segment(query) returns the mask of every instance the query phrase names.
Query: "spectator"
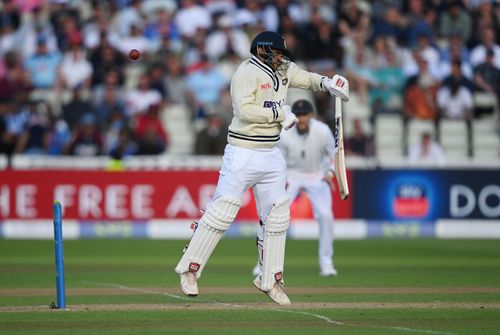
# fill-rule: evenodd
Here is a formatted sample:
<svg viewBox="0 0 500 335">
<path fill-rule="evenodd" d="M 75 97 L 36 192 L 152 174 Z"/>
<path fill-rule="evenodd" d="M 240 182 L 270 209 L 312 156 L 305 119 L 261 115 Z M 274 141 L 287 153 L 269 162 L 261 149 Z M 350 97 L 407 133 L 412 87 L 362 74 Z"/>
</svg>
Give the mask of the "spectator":
<svg viewBox="0 0 500 335">
<path fill-rule="evenodd" d="M 192 38 L 186 43 L 187 47 L 183 53 L 184 54 L 183 61 L 186 68 L 187 73 L 190 73 L 198 69 L 203 62 L 206 57 L 206 50 L 205 50 L 208 33 L 208 29 L 198 28 L 196 35 Z"/>
<path fill-rule="evenodd" d="M 104 81 L 100 84 L 94 85 L 91 93 L 91 97 L 93 105 L 97 106 L 103 103 L 109 91 L 113 91 L 116 99 L 122 103 L 123 103 L 124 99 L 124 95 L 123 88 L 120 81 L 120 73 L 116 70 L 110 70 L 104 77 Z"/>
<path fill-rule="evenodd" d="M 488 27 L 483 29 L 481 36 L 482 38 L 482 42 L 471 50 L 470 59 L 471 64 L 474 68 L 480 64 L 485 62 L 487 57 L 487 51 L 492 49 L 493 55 L 492 64 L 498 69 L 500 69 L 500 45 L 496 44 L 496 36 L 495 31 L 490 27 Z"/>
<path fill-rule="evenodd" d="M 5 55 L 3 64 L 4 68 L 3 74 L 0 75 L 0 104 L 14 101 L 21 95 L 25 95 L 30 87 L 30 84 L 28 76 L 21 63 L 18 59 L 18 55 L 14 52 L 10 52 Z"/>
<path fill-rule="evenodd" d="M 404 110 L 406 118 L 412 118 L 436 120 L 438 116 L 438 111 L 436 107 L 436 95 L 438 84 L 432 77 L 429 70 L 428 62 L 424 58 L 420 57 L 417 60 L 419 68 L 419 73 L 407 80 L 404 99 Z"/>
<path fill-rule="evenodd" d="M 440 109 L 440 113 L 442 117 L 450 119 L 470 120 L 472 116 L 473 102 L 472 94 L 469 89 L 462 85 L 460 79 L 454 78 L 450 80 L 450 84 L 439 88 L 437 95 L 437 104 Z"/>
<path fill-rule="evenodd" d="M 500 17 L 498 17 L 498 12 L 495 16 L 495 10 L 492 5 L 493 1 L 487 1 L 481 0 L 481 2 L 477 8 L 473 12 L 473 33 L 470 45 L 475 45 L 481 43 L 481 36 L 485 28 L 491 27 L 495 32 L 500 32 Z"/>
<path fill-rule="evenodd" d="M 216 114 L 207 116 L 207 126 L 197 133 L 195 144 L 194 153 L 198 155 L 223 155 L 225 147 L 227 144 L 227 128 L 224 119 L 220 116 Z"/>
<path fill-rule="evenodd" d="M 485 62 L 478 65 L 474 70 L 474 82 L 477 88 L 480 92 L 484 92 L 490 94 L 495 95 L 497 101 L 496 103 L 498 107 L 500 104 L 500 69 L 497 68 L 494 63 L 494 52 L 492 49 L 488 49 L 486 53 L 486 58 Z"/>
<path fill-rule="evenodd" d="M 115 159 L 122 159 L 128 156 L 135 155 L 137 152 L 137 145 L 133 139 L 133 133 L 131 129 L 126 126 L 122 126 L 119 131 L 118 136 L 115 142 L 111 144 L 111 147 L 109 151 L 110 156 Z"/>
<path fill-rule="evenodd" d="M 263 12 L 262 5 L 263 3 L 259 0 L 244 0 L 242 8 L 236 11 L 234 17 L 235 21 L 235 25 L 241 27 L 245 30 L 250 26 L 256 26 L 260 22 L 262 22 L 263 18 Z M 252 35 L 247 37 L 252 38 Z M 264 28 L 261 29 L 264 30 Z"/>
<path fill-rule="evenodd" d="M 168 54 L 164 62 L 166 70 L 166 73 L 164 77 L 164 85 L 169 95 L 169 102 L 176 104 L 184 104 L 186 101 L 185 95 L 186 89 L 186 79 L 184 69 L 178 57 L 174 54 Z"/>
<path fill-rule="evenodd" d="M 439 67 L 440 55 L 438 50 L 433 44 L 432 39 L 432 35 L 421 34 L 417 38 L 417 45 L 416 50 L 418 50 L 419 55 L 426 60 L 428 69 L 430 73 L 434 79 L 440 79 L 440 71 Z"/>
<path fill-rule="evenodd" d="M 137 88 L 127 92 L 125 100 L 126 100 L 127 115 L 130 117 L 144 113 L 148 110 L 151 105 L 156 104 L 160 104 L 162 101 L 162 97 L 160 93 L 156 90 L 151 88 L 150 79 L 149 75 L 143 74 L 139 79 L 138 83 Z"/>
<path fill-rule="evenodd" d="M 344 43 L 349 43 L 345 40 L 354 40 L 356 35 L 362 36 L 365 41 L 369 38 L 368 34 L 371 30 L 370 7 L 367 2 L 361 1 L 354 1 L 351 0 L 342 2 L 342 7 L 341 14 L 339 18 L 338 27 L 340 33 L 344 40 Z"/>
<path fill-rule="evenodd" d="M 83 44 L 86 48 L 90 50 L 94 50 L 99 47 L 102 43 L 107 32 L 108 27 L 108 23 L 105 10 L 103 5 L 96 1 L 91 4 L 92 7 L 91 12 L 91 17 L 84 24 L 82 30 L 83 40 Z"/>
<path fill-rule="evenodd" d="M 44 37 L 40 37 L 37 41 L 37 46 L 35 54 L 26 60 L 25 65 L 31 80 L 32 85 L 36 89 L 51 89 L 55 87 L 58 79 L 58 71 L 62 58 L 58 52 L 49 53 L 47 49 L 47 43 Z"/>
<path fill-rule="evenodd" d="M 386 112 L 401 112 L 403 105 L 403 97 L 401 93 L 405 84 L 406 78 L 398 58 L 394 51 L 387 51 L 386 56 L 387 66 L 376 68 L 372 70 L 372 75 L 373 81 L 370 90 L 370 101 L 371 105 L 377 106 L 377 111 Z"/>
<path fill-rule="evenodd" d="M 427 132 L 423 132 L 421 136 L 421 142 L 417 143 L 413 146 L 410 149 L 408 157 L 409 162 L 414 164 L 419 163 L 442 165 L 445 161 L 444 155 L 442 147 L 431 139 L 431 134 Z"/>
<path fill-rule="evenodd" d="M 2 2 L 2 7 L 0 11 L 0 31 L 1 35 L 0 42 L 0 50 L 7 51 L 14 51 L 16 44 L 16 32 L 19 28 L 21 23 L 21 14 L 15 4 L 13 0 L 6 0 Z"/>
<path fill-rule="evenodd" d="M 80 121 L 81 121 L 83 116 L 87 114 L 95 114 L 92 106 L 88 100 L 82 98 L 82 91 L 80 87 L 75 87 L 72 91 L 72 98 L 69 103 L 62 106 L 63 117 L 70 129 L 72 131 L 76 130 Z"/>
<path fill-rule="evenodd" d="M 24 59 L 28 59 L 35 54 L 38 40 L 44 40 L 45 42 L 48 54 L 59 52 L 56 37 L 52 25 L 46 20 L 45 11 L 40 7 L 36 7 L 32 14 L 32 20 L 26 20 L 16 33 L 16 43 L 15 47 L 18 53 L 22 54 Z"/>
<path fill-rule="evenodd" d="M 116 145 L 119 140 L 121 130 L 125 127 L 129 127 L 129 120 L 126 116 L 123 110 L 121 110 L 118 108 L 113 108 L 110 112 L 108 121 L 105 127 L 101 126 L 102 132 L 104 136 L 104 151 L 109 154 L 110 152 Z"/>
<path fill-rule="evenodd" d="M 459 34 L 451 34 L 448 38 L 448 44 L 447 48 L 442 49 L 441 52 L 439 67 L 440 75 L 441 78 L 445 78 L 451 75 L 453 71 L 454 62 L 459 61 L 460 63 L 460 67 L 459 72 L 468 79 L 472 79 L 473 75 L 473 71 L 469 59 L 470 54 L 468 48 L 464 44 Z"/>
<path fill-rule="evenodd" d="M 114 19 L 115 25 L 114 29 L 120 37 L 124 37 L 129 34 L 133 25 L 142 25 L 143 21 L 140 6 L 142 1 L 138 0 L 131 0 L 130 5 L 126 8 L 119 11 L 117 13 L 115 20 Z"/>
<path fill-rule="evenodd" d="M 219 109 L 218 106 L 220 103 L 221 95 L 221 91 L 226 88 L 228 84 L 225 80 L 223 75 L 213 63 L 206 57 L 204 57 L 199 70 L 189 74 L 186 80 L 186 86 L 194 119 L 200 118 L 204 118 L 209 114 L 215 113 Z"/>
<path fill-rule="evenodd" d="M 156 103 L 150 105 L 147 112 L 136 117 L 135 135 L 138 143 L 138 148 L 137 155 L 155 155 L 163 153 L 166 149 L 168 145 L 168 139 L 167 132 L 163 125 L 159 115 L 160 109 L 160 104 Z"/>
<path fill-rule="evenodd" d="M 408 0 L 408 11 L 405 16 L 406 36 L 406 41 L 402 41 L 403 46 L 408 46 L 406 47 L 412 48 L 416 47 L 417 41 L 418 36 L 423 35 L 433 35 L 432 27 L 427 20 L 426 16 L 431 9 L 426 7 L 423 0 Z M 406 45 L 403 43 L 406 42 Z"/>
<path fill-rule="evenodd" d="M 301 24 L 303 20 L 303 14 L 300 7 L 296 4 L 288 0 L 278 0 L 270 2 L 264 9 L 262 18 L 264 25 L 265 30 L 276 31 L 282 31 L 283 17 L 288 16 L 297 24 Z"/>
<path fill-rule="evenodd" d="M 131 49 L 137 49 L 143 54 L 142 57 L 146 56 L 154 51 L 154 44 L 144 36 L 143 31 L 142 25 L 138 24 L 132 24 L 130 27 L 130 33 L 124 36 L 121 36 L 113 32 L 110 33 L 109 38 L 110 45 L 115 49 L 119 51 L 124 55 L 128 55 Z"/>
<path fill-rule="evenodd" d="M 471 129 L 472 127 L 471 122 L 473 115 L 473 97 L 471 92 L 467 87 L 463 85 L 463 82 L 460 77 L 453 77 L 449 79 L 449 84 L 441 87 L 437 93 L 437 104 L 440 110 L 440 117 L 448 119 L 463 120 L 466 122 L 467 128 L 467 134 L 468 152 L 472 153 L 471 141 L 472 137 Z M 457 64 L 456 67 L 460 67 Z"/>
<path fill-rule="evenodd" d="M 469 41 L 472 35 L 472 20 L 468 12 L 464 10 L 463 5 L 461 0 L 452 0 L 447 6 L 447 10 L 442 14 L 440 22 L 440 35 L 445 38 L 454 33 L 459 33 L 463 41 Z"/>
<path fill-rule="evenodd" d="M 375 80 L 372 74 L 372 70 L 370 66 L 370 60 L 367 49 L 360 47 L 353 50 L 354 55 L 353 53 L 346 54 L 345 67 L 347 71 L 348 76 L 352 79 L 351 84 L 356 92 L 359 94 L 361 101 L 368 103 L 368 90 L 370 86 Z"/>
<path fill-rule="evenodd" d="M 86 58 L 85 51 L 81 46 L 81 36 L 71 40 L 71 47 L 69 51 L 65 53 L 61 64 L 60 73 L 61 84 L 63 88 L 66 88 L 72 90 L 79 86 L 86 88 L 90 88 L 91 84 L 93 69 L 91 63 Z"/>
<path fill-rule="evenodd" d="M 403 26 L 404 22 L 399 9 L 395 6 L 388 6 L 385 11 L 383 19 L 375 20 L 372 39 L 374 39 L 380 36 L 390 37 L 399 43 L 401 43 L 403 39 L 405 30 Z"/>
<path fill-rule="evenodd" d="M 372 137 L 366 134 L 363 128 L 363 125 L 360 119 L 357 118 L 353 120 L 353 130 L 352 134 L 348 139 L 347 137 L 345 145 L 346 151 L 346 155 L 350 156 L 369 157 L 373 155 L 374 147 L 374 142 Z"/>
<path fill-rule="evenodd" d="M 310 21 L 305 25 L 304 30 L 303 39 L 301 42 L 302 45 L 308 45 L 307 51 L 304 55 L 306 60 L 314 61 L 324 63 L 329 60 L 335 60 L 335 63 L 330 65 L 330 71 L 340 64 L 343 56 L 342 49 L 339 44 L 339 38 L 338 34 L 334 29 L 330 22 L 326 20 L 324 13 L 316 10 L 311 13 Z"/>
<path fill-rule="evenodd" d="M 457 83 L 461 86 L 465 87 L 467 89 L 472 93 L 474 90 L 474 83 L 465 76 L 463 71 L 464 67 L 462 66 L 462 62 L 457 58 L 450 62 L 451 67 L 450 74 L 443 81 L 443 85 L 450 87 L 456 83 Z"/>
<path fill-rule="evenodd" d="M 197 4 L 195 0 L 180 0 L 181 8 L 177 12 L 175 16 L 175 23 L 179 30 L 182 36 L 187 40 L 189 40 L 193 38 L 199 28 L 206 29 L 210 28 L 212 22 L 210 14 L 206 8 Z"/>
<path fill-rule="evenodd" d="M 5 154 L 10 155 L 14 153 L 16 146 L 18 140 L 22 134 L 24 130 L 24 126 L 26 123 L 28 118 L 29 112 L 26 105 L 22 104 L 20 108 L 17 108 L 17 105 L 11 102 L 2 105 L 4 114 L 3 117 L 4 129 L 0 135 L 2 138 L 2 146 Z"/>
<path fill-rule="evenodd" d="M 167 100 L 168 96 L 168 92 L 165 87 L 164 82 L 165 70 L 162 64 L 153 64 L 149 71 L 150 83 L 150 85 L 152 89 L 157 91 L 161 94 L 162 100 Z"/>
<path fill-rule="evenodd" d="M 169 11 L 164 8 L 158 9 L 152 19 L 147 22 L 144 31 L 144 36 L 148 39 L 153 50 L 158 50 L 160 56 L 168 50 L 181 50 L 182 46 L 181 36 L 173 20 L 173 12 Z M 157 61 L 161 60 L 161 57 L 154 60 Z"/>
<path fill-rule="evenodd" d="M 100 129 L 104 131 L 106 129 L 111 125 L 114 118 L 114 113 L 119 113 L 125 115 L 125 106 L 123 102 L 120 98 L 119 93 L 112 87 L 107 87 L 104 93 L 103 100 L 95 105 L 95 109 Z"/>
<path fill-rule="evenodd" d="M 125 66 L 124 56 L 116 51 L 106 40 L 103 40 L 101 45 L 91 53 L 90 60 L 93 69 L 92 80 L 92 86 L 98 85 L 103 83 L 107 75 L 112 71 L 116 73 L 118 77 L 116 78 L 118 79 L 116 83 L 122 85 L 124 81 L 122 70 L 121 69 Z"/>
<path fill-rule="evenodd" d="M 102 150 L 103 142 L 97 126 L 97 120 L 94 114 L 87 113 L 81 117 L 67 149 L 66 153 L 70 155 L 81 156 L 96 156 L 102 154 Z"/>
<path fill-rule="evenodd" d="M 60 155 L 64 154 L 68 147 L 71 139 L 71 132 L 66 122 L 62 118 L 58 118 L 60 119 L 55 120 L 53 127 L 51 130 L 49 137 L 48 149 L 47 150 L 49 155 Z"/>
<path fill-rule="evenodd" d="M 27 120 L 24 126 L 24 130 L 20 135 L 16 145 L 15 153 L 22 153 L 34 155 L 46 154 L 48 148 L 50 132 L 50 124 L 48 112 L 43 103 L 38 104 L 34 102 L 31 102 L 28 107 L 29 113 L 27 116 Z"/>
<path fill-rule="evenodd" d="M 230 15 L 220 16 L 217 22 L 218 24 L 218 29 L 209 34 L 206 40 L 205 48 L 207 55 L 212 61 L 217 61 L 229 53 L 233 52 L 237 54 L 241 59 L 249 57 L 250 42 L 247 35 L 241 30 L 234 27 L 234 21 Z"/>
</svg>

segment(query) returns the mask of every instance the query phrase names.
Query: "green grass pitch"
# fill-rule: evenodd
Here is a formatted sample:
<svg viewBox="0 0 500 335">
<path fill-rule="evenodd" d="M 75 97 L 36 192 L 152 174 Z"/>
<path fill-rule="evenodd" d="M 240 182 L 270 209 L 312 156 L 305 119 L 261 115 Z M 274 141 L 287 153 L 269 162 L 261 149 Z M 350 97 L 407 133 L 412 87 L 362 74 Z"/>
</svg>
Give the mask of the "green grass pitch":
<svg viewBox="0 0 500 335">
<path fill-rule="evenodd" d="M 64 242 L 66 272 L 67 310 L 50 310 L 47 305 L 56 300 L 53 241 L 32 241 L 0 240 L 0 334 L 230 334 L 425 334 L 442 335 L 465 334 L 500 334 L 500 241 L 490 240 L 378 239 L 358 241 L 339 241 L 335 242 L 337 277 L 320 278 L 317 262 L 317 241 L 287 241 L 285 277 L 287 290 L 292 301 L 292 307 L 281 307 L 270 302 L 267 296 L 252 287 L 251 270 L 257 257 L 254 239 L 225 239 L 220 242 L 199 282 L 200 294 L 197 298 L 185 298 L 178 287 L 178 277 L 173 271 L 186 241 L 148 240 L 77 240 Z"/>
</svg>

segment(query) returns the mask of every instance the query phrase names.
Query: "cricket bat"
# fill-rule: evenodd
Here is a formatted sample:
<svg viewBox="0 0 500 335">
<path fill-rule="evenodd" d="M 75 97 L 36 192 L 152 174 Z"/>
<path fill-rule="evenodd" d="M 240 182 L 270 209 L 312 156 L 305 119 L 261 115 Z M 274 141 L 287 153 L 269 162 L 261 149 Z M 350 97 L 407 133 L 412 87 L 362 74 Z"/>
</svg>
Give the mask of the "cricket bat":
<svg viewBox="0 0 500 335">
<path fill-rule="evenodd" d="M 335 174 L 340 193 L 342 200 L 348 199 L 349 194 L 349 190 L 347 178 L 345 162 L 344 145 L 343 134 L 342 111 L 342 102 L 340 98 L 336 96 L 335 101 L 335 131 L 334 135 L 335 139 L 335 145 L 338 149 L 335 155 Z"/>
</svg>

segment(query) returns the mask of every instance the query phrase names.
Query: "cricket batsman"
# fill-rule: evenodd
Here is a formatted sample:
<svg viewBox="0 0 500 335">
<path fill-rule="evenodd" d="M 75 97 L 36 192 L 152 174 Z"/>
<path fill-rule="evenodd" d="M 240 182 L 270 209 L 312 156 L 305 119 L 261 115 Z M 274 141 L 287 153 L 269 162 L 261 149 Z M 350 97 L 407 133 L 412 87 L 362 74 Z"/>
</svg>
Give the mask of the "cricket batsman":
<svg viewBox="0 0 500 335">
<path fill-rule="evenodd" d="M 286 178 L 286 163 L 278 145 L 282 128 L 291 129 L 298 120 L 285 103 L 288 87 L 293 87 L 318 91 L 326 91 L 347 101 L 349 97 L 349 85 L 346 79 L 336 74 L 332 79 L 300 69 L 296 64 L 292 62 L 283 37 L 275 32 L 266 31 L 256 35 L 251 44 L 251 58 L 243 61 L 232 77 L 230 88 L 234 116 L 229 127 L 228 140 L 216 189 L 213 197 L 207 206 L 187 247 L 175 270 L 180 276 L 180 284 L 182 292 L 189 296 L 196 296 L 198 292 L 197 281 L 214 249 L 235 218 L 242 204 L 242 195 L 251 187 L 255 197 L 259 217 L 263 227 L 263 240 L 259 250 L 262 257 L 262 273 L 254 278 L 254 284 L 259 290 L 265 293 L 275 302 L 281 305 L 289 305 L 290 301 L 284 290 L 283 280 L 286 234 L 290 218 L 289 200 L 285 190 Z"/>
</svg>

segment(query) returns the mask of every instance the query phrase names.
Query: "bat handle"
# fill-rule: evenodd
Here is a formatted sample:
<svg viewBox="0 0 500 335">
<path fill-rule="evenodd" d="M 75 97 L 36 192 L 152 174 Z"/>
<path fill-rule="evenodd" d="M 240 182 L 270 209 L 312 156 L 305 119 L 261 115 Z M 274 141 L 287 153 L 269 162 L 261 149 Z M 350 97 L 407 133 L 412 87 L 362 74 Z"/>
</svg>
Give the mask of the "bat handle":
<svg viewBox="0 0 500 335">
<path fill-rule="evenodd" d="M 335 118 L 337 119 L 341 117 L 342 115 L 342 101 L 340 97 L 336 96 L 335 99 Z"/>
</svg>

